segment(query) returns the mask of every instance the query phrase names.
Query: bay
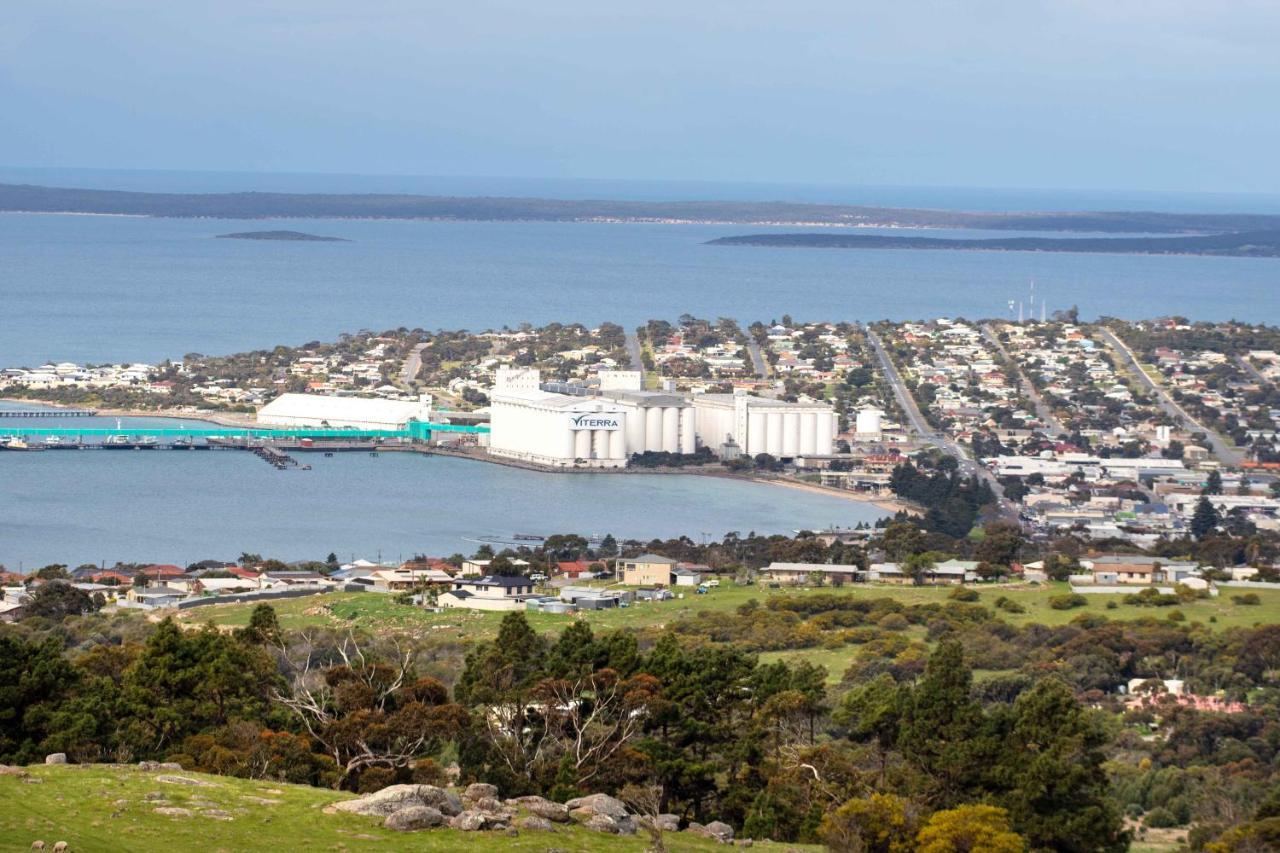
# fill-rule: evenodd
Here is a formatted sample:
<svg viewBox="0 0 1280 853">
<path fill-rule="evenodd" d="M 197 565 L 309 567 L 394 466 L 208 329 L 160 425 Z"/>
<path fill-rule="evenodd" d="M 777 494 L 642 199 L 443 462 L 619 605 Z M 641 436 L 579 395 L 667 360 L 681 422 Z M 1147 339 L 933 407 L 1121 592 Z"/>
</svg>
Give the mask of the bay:
<svg viewBox="0 0 1280 853">
<path fill-rule="evenodd" d="M 278 471 L 246 452 L 51 450 L 36 452 L 0 452 L 0 565 L 29 570 L 50 563 L 154 562 L 184 564 L 207 558 L 234 560 L 244 551 L 285 559 L 323 559 L 332 551 L 342 558 L 398 560 L 420 553 L 440 556 L 475 552 L 478 537 L 519 533 L 611 533 L 617 538 L 720 537 L 731 531 L 788 534 L 798 529 L 872 522 L 887 513 L 869 504 L 766 484 L 693 475 L 543 473 L 468 460 L 403 453 L 298 454 L 310 471 Z M 0 433 L 8 426 L 114 427 L 116 418 L 0 419 Z M 199 422 L 125 417 L 123 428 L 143 430 L 147 426 L 196 426 Z M 31 405 L 0 402 L 0 408 L 33 409 Z"/>
</svg>

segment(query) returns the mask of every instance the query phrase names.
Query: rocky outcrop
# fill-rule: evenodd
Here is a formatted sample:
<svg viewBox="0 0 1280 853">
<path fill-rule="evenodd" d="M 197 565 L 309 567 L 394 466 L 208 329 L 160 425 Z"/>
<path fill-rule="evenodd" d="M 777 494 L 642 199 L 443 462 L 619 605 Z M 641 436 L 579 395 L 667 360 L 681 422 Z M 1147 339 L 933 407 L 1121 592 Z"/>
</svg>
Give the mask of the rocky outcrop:
<svg viewBox="0 0 1280 853">
<path fill-rule="evenodd" d="M 679 832 L 680 816 L 673 814 L 661 814 L 653 817 L 633 815 L 622 800 L 600 793 L 572 799 L 562 804 L 537 795 L 500 800 L 497 786 L 474 782 L 459 794 L 431 785 L 400 784 L 360 797 L 335 803 L 326 808 L 327 812 L 353 813 L 383 818 L 386 828 L 407 832 L 445 826 L 465 832 L 496 831 L 516 836 L 520 831 L 555 832 L 557 825 L 576 821 L 585 829 L 609 835 L 633 835 L 640 828 L 653 827 L 663 832 Z M 734 841 L 734 829 L 726 823 L 714 821 L 707 824 L 689 823 L 686 833 L 726 844 L 749 846 L 750 840 Z"/>
</svg>

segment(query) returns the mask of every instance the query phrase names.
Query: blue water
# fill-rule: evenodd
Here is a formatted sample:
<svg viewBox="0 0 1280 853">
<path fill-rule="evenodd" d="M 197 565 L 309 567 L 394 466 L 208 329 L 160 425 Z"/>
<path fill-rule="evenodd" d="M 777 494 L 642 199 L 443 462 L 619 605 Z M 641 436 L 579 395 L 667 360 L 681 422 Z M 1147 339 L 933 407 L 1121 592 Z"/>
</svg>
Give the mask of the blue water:
<svg viewBox="0 0 1280 853">
<path fill-rule="evenodd" d="M 764 484 L 686 475 L 568 474 L 541 473 L 473 461 L 408 454 L 298 454 L 311 471 L 279 471 L 245 452 L 64 450 L 29 453 L 0 451 L 0 565 L 28 570 L 53 562 L 71 564 L 131 561 L 187 564 L 205 558 L 233 560 L 244 550 L 285 559 L 322 559 L 331 551 L 344 558 L 399 559 L 420 553 L 443 556 L 475 552 L 479 536 L 563 532 L 613 534 L 620 538 L 721 537 L 728 532 L 788 533 L 797 529 L 875 521 L 885 513 L 871 505 Z M 114 426 L 115 419 L 0 419 L 0 433 L 5 426 Z M 127 417 L 125 428 L 197 423 Z M 29 405 L 0 403 L 0 408 L 34 408 Z"/>
<path fill-rule="evenodd" d="M 1082 315 L 1139 318 L 1175 313 L 1202 319 L 1242 318 L 1280 323 L 1280 260 L 1071 254 L 869 250 L 817 250 L 706 246 L 710 238 L 763 229 L 723 226 L 319 220 L 181 220 L 122 217 L 0 214 L 0 366 L 37 364 L 44 361 L 156 361 L 193 352 L 215 354 L 334 338 L 342 331 L 404 327 L 481 329 L 551 321 L 618 322 L 633 327 L 654 316 L 673 319 L 682 313 L 767 321 L 789 313 L 798 318 L 854 320 L 1008 316 L 1007 300 L 1025 298 L 1031 279 L 1052 309 L 1078 305 Z M 351 243 L 288 243 L 212 239 L 216 234 L 259 229 L 290 229 L 349 238 Z"/>
</svg>

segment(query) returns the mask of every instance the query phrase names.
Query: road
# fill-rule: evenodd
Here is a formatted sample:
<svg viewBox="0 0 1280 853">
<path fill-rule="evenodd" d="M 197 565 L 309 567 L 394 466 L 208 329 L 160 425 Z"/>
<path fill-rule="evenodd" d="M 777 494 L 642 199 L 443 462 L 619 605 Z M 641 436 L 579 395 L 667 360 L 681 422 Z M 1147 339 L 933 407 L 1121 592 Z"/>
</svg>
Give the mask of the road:
<svg viewBox="0 0 1280 853">
<path fill-rule="evenodd" d="M 989 484 L 997 496 L 997 506 L 1004 520 L 1020 525 L 1018 507 L 1004 496 L 1003 487 L 989 469 L 975 460 L 969 450 L 949 438 L 934 431 L 925 419 L 917 403 L 876 333 L 866 327 L 866 336 L 880 363 L 882 371 L 890 385 L 900 406 L 905 413 L 912 428 L 923 441 L 958 459 L 960 473 L 966 476 L 978 476 Z"/>
<path fill-rule="evenodd" d="M 1264 386 L 1270 384 L 1269 380 L 1244 356 L 1237 355 L 1233 358 L 1241 368 L 1255 381 Z"/>
<path fill-rule="evenodd" d="M 413 347 L 402 368 L 399 378 L 400 384 L 408 388 L 414 387 L 417 383 L 417 376 L 421 368 L 421 353 L 427 347 L 429 343 L 419 343 Z"/>
<path fill-rule="evenodd" d="M 1162 410 L 1180 422 L 1184 428 L 1194 432 L 1203 432 L 1214 454 L 1224 463 L 1230 465 L 1238 465 L 1244 461 L 1244 454 L 1236 450 L 1217 432 L 1204 426 L 1191 416 L 1172 398 L 1161 384 L 1156 382 L 1144 371 L 1135 354 L 1122 340 L 1109 329 L 1099 326 L 1098 331 L 1114 352 L 1118 353 L 1138 379 L 1155 397 Z"/>
<path fill-rule="evenodd" d="M 747 346 L 757 377 L 764 379 L 768 377 L 768 367 L 762 353 L 759 345 L 755 338 L 748 333 L 747 338 Z"/>
<path fill-rule="evenodd" d="M 641 387 L 644 388 L 644 368 L 641 345 L 637 334 L 633 332 L 626 335 L 625 340 L 625 346 L 633 370 L 641 371 Z"/>
<path fill-rule="evenodd" d="M 1009 353 L 991 327 L 984 323 L 980 328 L 982 335 L 1003 357 L 1017 369 L 1020 385 L 1024 392 L 1033 403 L 1036 413 L 1040 420 L 1059 435 L 1068 432 L 1066 428 L 1045 403 L 1032 382 L 1022 371 L 1017 362 Z"/>
</svg>

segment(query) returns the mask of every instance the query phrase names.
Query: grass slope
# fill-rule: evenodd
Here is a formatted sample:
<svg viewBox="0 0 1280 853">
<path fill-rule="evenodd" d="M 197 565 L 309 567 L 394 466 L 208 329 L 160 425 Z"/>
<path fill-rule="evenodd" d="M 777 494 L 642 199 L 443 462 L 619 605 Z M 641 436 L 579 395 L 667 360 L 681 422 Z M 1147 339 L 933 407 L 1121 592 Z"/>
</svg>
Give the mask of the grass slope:
<svg viewBox="0 0 1280 853">
<path fill-rule="evenodd" d="M 1224 588 L 1219 598 L 1198 600 L 1175 607 L 1142 607 L 1125 604 L 1119 595 L 1091 595 L 1086 606 L 1070 610 L 1053 610 L 1048 598 L 1069 592 L 1066 583 L 1040 586 L 982 585 L 975 587 L 981 595 L 978 603 L 993 609 L 996 597 L 1004 596 L 1024 606 L 1024 614 L 997 613 L 1000 618 L 1012 624 L 1062 625 L 1084 612 L 1116 620 L 1165 619 L 1172 610 L 1181 610 L 1188 622 L 1203 622 L 1216 629 L 1280 622 L 1280 590 L 1259 590 L 1260 606 L 1234 605 L 1230 598 L 1249 590 Z M 725 583 L 704 596 L 687 592 L 684 598 L 663 602 L 641 602 L 627 608 L 566 615 L 527 613 L 527 618 L 536 631 L 557 633 L 578 617 L 589 622 L 598 630 L 658 628 L 708 612 L 730 612 L 752 598 L 763 604 L 772 596 L 799 597 L 831 593 L 864 599 L 891 598 L 910 604 L 947 601 L 952 588 L 863 585 L 834 588 L 769 589 Z M 284 628 L 351 625 L 374 631 L 396 631 L 469 642 L 493 637 L 504 614 L 457 610 L 434 613 L 413 606 L 396 604 L 391 597 L 376 592 L 326 595 L 271 602 Z M 180 619 L 190 624 L 246 625 L 253 604 L 213 605 L 181 612 Z M 1105 609 L 1108 601 L 1116 601 L 1116 609 Z"/>
<path fill-rule="evenodd" d="M 183 772 L 146 772 L 130 766 L 82 765 L 28 767 L 29 781 L 12 775 L 0 775 L 0 799 L 9 806 L 0 811 L 0 851 L 26 851 L 35 839 L 45 840 L 47 851 L 57 841 L 67 841 L 71 851 L 202 851 L 206 853 L 307 850 L 544 851 L 552 847 L 570 851 L 644 851 L 646 836 L 612 837 L 577 827 L 558 827 L 554 833 L 522 831 L 514 838 L 499 832 L 465 832 L 443 829 L 404 834 L 382 828 L 380 819 L 355 815 L 324 813 L 324 806 L 352 795 L 309 787 Z M 718 843 L 681 834 L 666 834 L 669 849 L 680 851 L 706 851 L 723 848 Z M 191 816 L 169 816 L 155 812 L 155 808 L 187 808 Z M 166 783 L 157 778 L 177 776 L 198 781 L 198 785 Z M 147 795 L 162 794 L 167 802 L 147 801 Z"/>
</svg>

